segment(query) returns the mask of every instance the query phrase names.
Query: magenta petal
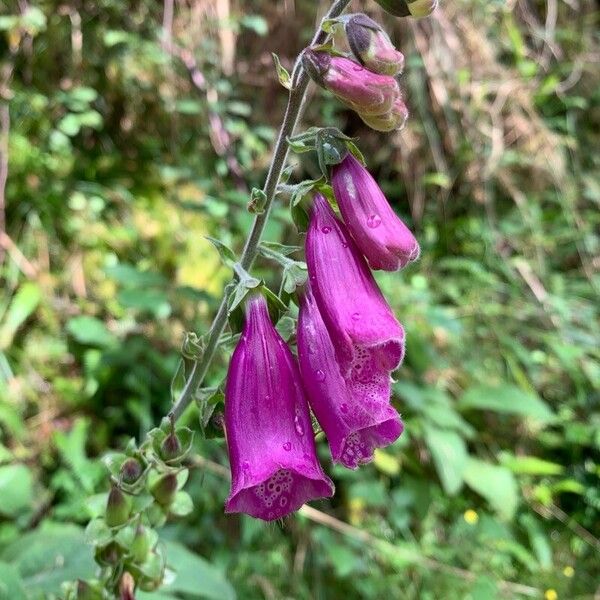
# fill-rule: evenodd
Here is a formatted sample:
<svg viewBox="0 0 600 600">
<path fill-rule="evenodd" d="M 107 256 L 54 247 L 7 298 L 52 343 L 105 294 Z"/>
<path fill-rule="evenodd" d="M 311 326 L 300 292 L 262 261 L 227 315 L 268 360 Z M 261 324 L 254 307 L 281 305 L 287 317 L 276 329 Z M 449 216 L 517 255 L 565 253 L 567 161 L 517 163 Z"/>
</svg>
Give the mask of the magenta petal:
<svg viewBox="0 0 600 600">
<path fill-rule="evenodd" d="M 404 332 L 378 287 L 364 259 L 344 225 L 336 217 L 324 197 L 316 193 L 306 240 L 306 257 L 312 289 L 322 317 L 329 332 L 344 377 L 348 376 L 351 369 L 369 368 L 371 364 L 391 372 L 400 365 L 404 352 Z"/>
<path fill-rule="evenodd" d="M 347 379 L 342 377 L 332 341 L 320 314 L 311 290 L 307 289 L 301 304 L 298 328 L 298 347 L 300 370 L 311 407 L 328 440 L 334 461 L 352 469 L 372 460 L 374 449 L 389 445 L 401 435 L 403 427 L 399 414 L 390 404 L 391 384 L 389 372 L 374 361 L 372 356 L 362 357 L 359 353 Z"/>
<path fill-rule="evenodd" d="M 392 271 L 402 268 L 419 257 L 419 245 L 410 230 L 394 212 L 378 185 L 370 174 L 354 156 L 348 154 L 341 163 L 333 168 L 332 181 L 335 196 L 345 222 L 359 248 L 367 259 L 371 268 Z"/>
<path fill-rule="evenodd" d="M 317 458 L 309 410 L 300 380 L 298 368 L 295 359 L 271 323 L 264 297 L 258 296 L 248 300 L 246 320 L 242 336 L 232 356 L 228 373 L 226 388 L 225 421 L 232 476 L 231 490 L 225 506 L 226 512 L 242 512 L 264 520 L 278 519 L 298 509 L 307 501 L 333 495 L 334 489 L 332 482 L 323 472 Z"/>
</svg>

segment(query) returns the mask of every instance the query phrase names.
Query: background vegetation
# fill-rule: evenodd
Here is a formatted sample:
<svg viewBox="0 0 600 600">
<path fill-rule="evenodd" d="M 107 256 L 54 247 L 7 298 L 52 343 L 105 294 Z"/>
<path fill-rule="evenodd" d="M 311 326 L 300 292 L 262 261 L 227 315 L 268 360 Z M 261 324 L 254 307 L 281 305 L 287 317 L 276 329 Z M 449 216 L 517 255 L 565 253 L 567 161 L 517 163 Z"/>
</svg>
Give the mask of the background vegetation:
<svg viewBox="0 0 600 600">
<path fill-rule="evenodd" d="M 600 594 L 600 368 L 598 299 L 600 255 L 600 112 L 598 14 L 593 0 L 446 1 L 433 17 L 419 22 L 386 18 L 373 1 L 352 4 L 384 22 L 408 59 L 403 84 L 412 116 L 405 131 L 385 136 L 366 129 L 355 115 L 315 89 L 303 125 L 335 125 L 356 136 L 370 168 L 422 243 L 422 259 L 402 273 L 377 276 L 408 332 L 407 358 L 393 390 L 407 427 L 403 437 L 357 473 L 325 465 L 337 484 L 337 496 L 275 526 L 222 513 L 228 488 L 225 443 L 197 435 L 188 490 L 195 503 L 191 515 L 171 519 L 161 533 L 174 574 L 162 591 L 139 598 L 420 598 L 597 598 Z M 123 449 L 130 436 L 142 437 L 166 413 L 184 331 L 205 332 L 230 274 L 204 236 L 217 237 L 239 251 L 252 219 L 246 208 L 250 188 L 261 185 L 286 96 L 275 75 L 270 52 L 275 51 L 287 67 L 307 41 L 326 2 L 214 0 L 153 1 L 9 0 L 0 7 L 0 489 L 0 599 L 61 597 L 61 582 L 93 574 L 92 548 L 86 545 L 82 530 L 108 491 L 108 474 L 100 459 L 108 449 Z M 267 232 L 268 240 L 298 243 L 286 206 L 278 205 Z M 303 157 L 291 181 L 316 175 L 317 165 Z M 220 384 L 228 361 L 224 352 L 209 374 L 209 384 Z M 278 290 L 279 274 L 259 261 L 256 272 Z M 192 409 L 182 421 L 198 431 L 197 415 Z"/>
</svg>

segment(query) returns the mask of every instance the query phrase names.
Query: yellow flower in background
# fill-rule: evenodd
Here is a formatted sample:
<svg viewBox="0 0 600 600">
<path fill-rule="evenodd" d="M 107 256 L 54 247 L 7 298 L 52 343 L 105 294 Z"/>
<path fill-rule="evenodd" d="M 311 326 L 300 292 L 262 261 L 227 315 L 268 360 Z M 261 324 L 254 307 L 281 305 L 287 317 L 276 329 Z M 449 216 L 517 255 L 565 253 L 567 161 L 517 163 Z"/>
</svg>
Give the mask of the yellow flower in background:
<svg viewBox="0 0 600 600">
<path fill-rule="evenodd" d="M 479 518 L 478 514 L 475 510 L 471 509 L 467 509 L 469 510 L 466 510 L 463 516 L 464 520 L 469 524 L 474 525 L 478 522 Z"/>
<path fill-rule="evenodd" d="M 574 576 L 575 571 L 573 567 L 571 566 L 567 566 L 563 569 L 563 573 L 566 577 L 570 578 Z"/>
<path fill-rule="evenodd" d="M 557 591 L 551 588 L 546 590 L 544 596 L 545 600 L 558 600 L 558 596 Z"/>
</svg>

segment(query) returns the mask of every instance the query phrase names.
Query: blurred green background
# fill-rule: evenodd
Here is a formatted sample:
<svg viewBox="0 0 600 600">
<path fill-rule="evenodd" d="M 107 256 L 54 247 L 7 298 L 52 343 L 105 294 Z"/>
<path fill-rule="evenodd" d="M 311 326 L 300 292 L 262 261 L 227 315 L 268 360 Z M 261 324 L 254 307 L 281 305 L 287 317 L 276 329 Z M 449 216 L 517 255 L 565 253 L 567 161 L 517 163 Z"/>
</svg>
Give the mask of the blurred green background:
<svg viewBox="0 0 600 600">
<path fill-rule="evenodd" d="M 394 386 L 394 402 L 406 422 L 406 434 L 356 473 L 331 465 L 323 440 L 318 449 L 338 489 L 335 498 L 275 525 L 222 513 L 228 487 L 224 441 L 195 439 L 193 472 L 187 487 L 195 508 L 186 518 L 170 520 L 161 533 L 177 578 L 161 592 L 139 598 L 376 599 L 598 598 L 600 594 L 600 328 L 598 295 L 600 258 L 600 101 L 598 5 L 591 0 L 446 1 L 432 17 L 419 22 L 386 18 L 374 1 L 353 1 L 352 11 L 364 10 L 384 24 L 408 61 L 401 81 L 412 116 L 403 132 L 385 135 L 368 130 L 355 115 L 315 88 L 302 125 L 335 125 L 357 138 L 371 170 L 421 242 L 422 259 L 401 273 L 378 275 L 378 280 L 408 333 L 407 357 Z M 88 497 L 107 491 L 108 475 L 99 458 L 109 449 L 122 449 L 131 435 L 140 438 L 166 413 L 184 331 L 206 332 L 230 274 L 205 236 L 217 237 L 239 252 L 252 219 L 246 208 L 250 188 L 262 185 L 287 95 L 276 79 L 270 52 L 275 52 L 289 69 L 328 3 L 303 0 L 51 1 L 9 0 L 0 7 L 0 405 L 0 599 L 61 597 L 61 582 L 93 574 L 92 552 L 82 533 L 92 511 Z M 276 206 L 265 239 L 295 244 L 299 241 L 285 204 Z M 292 182 L 317 175 L 315 159 L 296 156 Z M 209 373 L 208 384 L 220 384 L 229 358 L 223 351 Z M 260 260 L 255 271 L 277 291 L 280 275 Z M 192 409 L 182 421 L 198 431 L 197 415 Z"/>
</svg>

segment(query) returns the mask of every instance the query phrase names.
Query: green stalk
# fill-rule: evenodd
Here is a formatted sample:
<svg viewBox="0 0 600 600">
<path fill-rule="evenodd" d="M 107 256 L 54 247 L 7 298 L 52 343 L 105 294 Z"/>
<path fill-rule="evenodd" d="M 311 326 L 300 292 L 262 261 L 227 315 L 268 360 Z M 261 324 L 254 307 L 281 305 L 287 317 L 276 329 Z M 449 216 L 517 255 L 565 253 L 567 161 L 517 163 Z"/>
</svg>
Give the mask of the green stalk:
<svg viewBox="0 0 600 600">
<path fill-rule="evenodd" d="M 293 86 L 289 93 L 288 101 L 283 121 L 281 125 L 263 190 L 266 196 L 265 211 L 255 216 L 252 228 L 245 244 L 240 261 L 242 267 L 249 272 L 258 252 L 258 246 L 268 219 L 278 185 L 287 160 L 289 150 L 287 140 L 293 133 L 301 113 L 310 79 L 298 60 L 294 69 Z M 200 359 L 194 363 L 191 372 L 179 397 L 168 414 L 171 421 L 176 421 L 183 413 L 192 401 L 196 391 L 202 383 L 216 352 L 221 335 L 227 323 L 229 297 L 233 286 L 225 287 L 224 295 L 209 332 L 204 353 Z M 351 0 L 336 0 L 332 5 L 322 21 L 340 16 Z M 311 45 L 323 44 L 329 36 L 320 25 L 313 38 Z"/>
</svg>

